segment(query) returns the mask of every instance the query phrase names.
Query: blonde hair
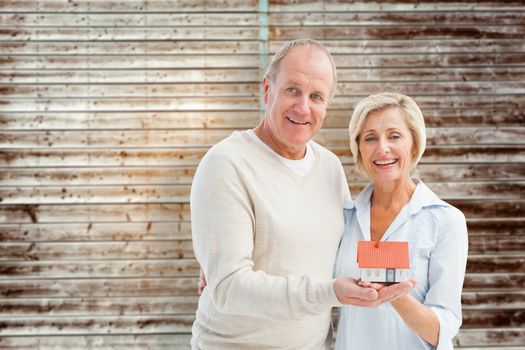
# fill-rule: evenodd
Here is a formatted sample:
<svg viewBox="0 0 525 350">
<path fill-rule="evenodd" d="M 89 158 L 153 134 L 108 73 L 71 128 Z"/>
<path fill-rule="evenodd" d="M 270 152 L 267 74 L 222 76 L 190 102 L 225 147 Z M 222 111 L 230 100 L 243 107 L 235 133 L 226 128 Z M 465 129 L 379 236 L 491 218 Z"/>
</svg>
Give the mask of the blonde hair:
<svg viewBox="0 0 525 350">
<path fill-rule="evenodd" d="M 325 53 L 329 60 L 331 64 L 333 75 L 333 82 L 330 91 L 330 99 L 335 95 L 335 91 L 337 84 L 337 73 L 335 64 L 333 59 L 326 47 L 319 42 L 313 39 L 297 39 L 288 42 L 283 46 L 277 50 L 267 68 L 264 76 L 268 78 L 271 81 L 275 81 L 275 78 L 278 72 L 280 63 L 286 56 L 292 48 L 300 46 L 309 46 L 320 50 Z"/>
<path fill-rule="evenodd" d="M 387 109 L 388 108 L 397 108 L 401 113 L 411 134 L 414 145 L 417 151 L 411 162 L 411 168 L 415 169 L 425 150 L 426 144 L 426 138 L 425 125 L 423 115 L 419 107 L 413 99 L 405 95 L 394 93 L 385 92 L 379 94 L 371 95 L 362 100 L 356 105 L 349 124 L 350 146 L 354 159 L 357 170 L 364 173 L 363 161 L 359 151 L 359 137 L 366 119 L 370 113 Z"/>
</svg>

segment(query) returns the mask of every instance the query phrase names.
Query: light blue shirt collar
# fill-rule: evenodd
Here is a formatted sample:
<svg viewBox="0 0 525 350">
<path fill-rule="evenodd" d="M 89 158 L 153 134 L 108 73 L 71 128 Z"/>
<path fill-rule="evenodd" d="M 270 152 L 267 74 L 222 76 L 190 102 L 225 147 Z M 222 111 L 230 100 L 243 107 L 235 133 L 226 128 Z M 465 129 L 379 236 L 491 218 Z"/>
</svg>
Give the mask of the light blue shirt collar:
<svg viewBox="0 0 525 350">
<path fill-rule="evenodd" d="M 411 178 L 417 186 L 409 202 L 400 212 L 382 237 L 382 240 L 386 240 L 390 235 L 412 215 L 416 214 L 426 207 L 435 206 L 451 206 L 440 199 L 420 180 L 416 178 Z M 364 240 L 370 240 L 370 200 L 374 187 L 372 183 L 364 189 L 360 193 L 355 200 L 345 202 L 343 206 L 345 210 L 356 210 L 356 218 L 362 232 Z"/>
</svg>

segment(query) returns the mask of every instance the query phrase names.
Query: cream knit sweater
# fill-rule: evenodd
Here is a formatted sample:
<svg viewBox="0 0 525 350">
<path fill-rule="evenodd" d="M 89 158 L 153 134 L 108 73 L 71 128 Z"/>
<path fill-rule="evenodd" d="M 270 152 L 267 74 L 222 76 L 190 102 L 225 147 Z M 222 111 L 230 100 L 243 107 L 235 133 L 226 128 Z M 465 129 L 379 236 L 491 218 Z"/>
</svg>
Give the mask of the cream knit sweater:
<svg viewBox="0 0 525 350">
<path fill-rule="evenodd" d="M 193 330 L 192 347 L 198 349 L 327 349 L 331 341 L 330 326 L 331 307 L 340 305 L 333 290 L 332 277 L 337 248 L 344 228 L 343 204 L 350 196 L 341 163 L 335 155 L 314 142 L 311 143 L 315 158 L 314 165 L 305 176 L 299 176 L 249 137 L 246 132 L 234 132 L 231 136 L 214 146 L 201 161 L 194 178 L 191 194 L 191 212 L 193 243 L 196 256 L 206 275 L 207 285 L 200 299 Z"/>
</svg>

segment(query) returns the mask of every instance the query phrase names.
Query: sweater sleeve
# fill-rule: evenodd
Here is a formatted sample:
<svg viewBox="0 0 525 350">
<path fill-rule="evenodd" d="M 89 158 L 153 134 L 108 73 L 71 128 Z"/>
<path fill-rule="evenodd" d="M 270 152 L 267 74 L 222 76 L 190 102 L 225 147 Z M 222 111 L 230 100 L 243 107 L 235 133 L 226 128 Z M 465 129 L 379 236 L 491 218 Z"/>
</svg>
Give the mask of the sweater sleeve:
<svg viewBox="0 0 525 350">
<path fill-rule="evenodd" d="M 465 217 L 458 209 L 449 207 L 443 212 L 441 217 L 437 218 L 441 227 L 438 233 L 437 243 L 432 253 L 429 268 L 429 290 L 426 296 L 424 304 L 430 308 L 436 315 L 439 321 L 440 329 L 437 350 L 443 350 L 452 349 L 452 339 L 458 332 L 462 322 L 461 303 L 461 294 L 466 265 L 468 249 L 468 237 Z"/>
<path fill-rule="evenodd" d="M 208 154 L 199 165 L 193 181 L 190 200 L 193 244 L 196 257 L 206 275 L 207 283 L 204 293 L 209 293 L 215 308 L 220 312 L 233 315 L 246 315 L 254 317 L 273 319 L 297 319 L 306 314 L 316 314 L 339 304 L 331 281 L 316 279 L 306 276 L 271 276 L 260 270 L 254 271 L 254 263 L 252 258 L 255 226 L 255 216 L 253 204 L 237 167 L 225 156 L 218 154 Z"/>
</svg>

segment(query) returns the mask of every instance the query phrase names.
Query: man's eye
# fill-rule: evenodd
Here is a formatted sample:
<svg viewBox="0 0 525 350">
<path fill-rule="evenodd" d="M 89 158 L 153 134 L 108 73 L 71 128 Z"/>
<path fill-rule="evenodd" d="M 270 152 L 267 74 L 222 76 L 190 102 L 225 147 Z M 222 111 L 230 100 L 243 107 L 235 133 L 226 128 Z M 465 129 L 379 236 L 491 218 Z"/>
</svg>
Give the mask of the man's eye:
<svg viewBox="0 0 525 350">
<path fill-rule="evenodd" d="M 317 101 L 321 101 L 323 100 L 321 96 L 317 94 L 314 94 L 311 96 L 313 100 Z"/>
<path fill-rule="evenodd" d="M 287 92 L 294 93 L 298 90 L 297 89 L 292 87 L 288 87 L 290 88 L 287 88 Z"/>
</svg>

